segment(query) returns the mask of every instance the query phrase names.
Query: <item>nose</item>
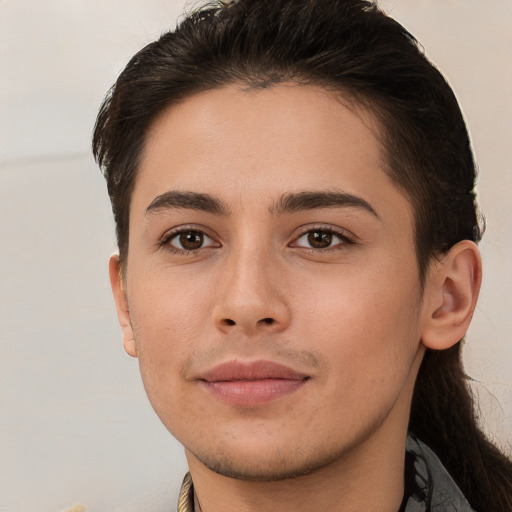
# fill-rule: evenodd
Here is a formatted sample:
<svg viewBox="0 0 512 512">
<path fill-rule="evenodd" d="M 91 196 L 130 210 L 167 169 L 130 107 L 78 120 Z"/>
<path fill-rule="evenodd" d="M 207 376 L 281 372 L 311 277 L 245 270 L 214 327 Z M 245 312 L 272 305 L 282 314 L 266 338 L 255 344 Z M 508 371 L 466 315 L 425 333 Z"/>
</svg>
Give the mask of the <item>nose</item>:
<svg viewBox="0 0 512 512">
<path fill-rule="evenodd" d="M 252 336 L 264 333 L 274 333 L 284 331 L 290 323 L 291 315 L 284 279 L 277 259 L 262 251 L 250 250 L 244 251 L 236 251 L 223 265 L 223 269 L 219 276 L 218 299 L 213 309 L 213 322 L 218 329 L 225 333 L 237 332 L 248 336 Z"/>
</svg>

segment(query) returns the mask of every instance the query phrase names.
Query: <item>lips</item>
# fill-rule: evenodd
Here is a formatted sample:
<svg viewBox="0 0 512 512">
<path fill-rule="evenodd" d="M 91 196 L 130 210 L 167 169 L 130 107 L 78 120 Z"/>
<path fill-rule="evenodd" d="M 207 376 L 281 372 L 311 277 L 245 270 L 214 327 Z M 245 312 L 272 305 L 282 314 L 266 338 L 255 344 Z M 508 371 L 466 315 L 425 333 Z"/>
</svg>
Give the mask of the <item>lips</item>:
<svg viewBox="0 0 512 512">
<path fill-rule="evenodd" d="M 200 381 L 207 390 L 217 398 L 232 405 L 245 406 L 252 406 L 261 405 L 277 399 L 294 392 L 304 385 L 310 377 L 305 374 L 283 365 L 269 361 L 244 362 L 233 360 L 219 365 L 201 375 Z"/>
</svg>

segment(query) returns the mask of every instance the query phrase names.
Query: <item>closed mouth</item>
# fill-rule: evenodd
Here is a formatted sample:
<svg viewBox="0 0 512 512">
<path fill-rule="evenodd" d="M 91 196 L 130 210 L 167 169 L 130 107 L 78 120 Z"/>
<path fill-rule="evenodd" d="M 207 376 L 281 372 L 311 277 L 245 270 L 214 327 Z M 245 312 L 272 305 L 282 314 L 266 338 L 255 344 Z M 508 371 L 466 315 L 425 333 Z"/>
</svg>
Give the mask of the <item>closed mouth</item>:
<svg viewBox="0 0 512 512">
<path fill-rule="evenodd" d="M 261 360 L 250 362 L 244 362 L 237 360 L 232 360 L 218 365 L 201 375 L 199 379 L 212 394 L 223 401 L 232 405 L 245 406 L 254 406 L 263 404 L 289 394 L 301 387 L 309 380 L 309 376 L 284 365 L 270 361 Z"/>
</svg>

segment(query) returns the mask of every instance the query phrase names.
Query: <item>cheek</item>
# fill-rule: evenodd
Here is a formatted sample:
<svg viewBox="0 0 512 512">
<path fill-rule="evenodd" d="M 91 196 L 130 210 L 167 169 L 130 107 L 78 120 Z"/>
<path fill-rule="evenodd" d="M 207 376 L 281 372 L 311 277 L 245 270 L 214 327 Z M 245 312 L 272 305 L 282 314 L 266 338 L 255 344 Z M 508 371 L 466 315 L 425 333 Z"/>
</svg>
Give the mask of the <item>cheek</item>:
<svg viewBox="0 0 512 512">
<path fill-rule="evenodd" d="M 174 279 L 167 279 L 164 273 L 157 273 L 159 279 L 141 279 L 141 284 L 132 288 L 134 300 L 130 303 L 132 323 L 143 377 L 156 379 L 160 376 L 169 380 L 177 379 L 183 370 L 183 366 L 191 356 L 191 352 L 196 346 L 198 339 L 203 339 L 205 328 L 211 308 L 210 299 L 204 287 L 200 288 L 195 281 L 181 284 Z"/>
<path fill-rule="evenodd" d="M 393 284 L 383 276 L 398 275 L 388 268 L 386 273 L 370 271 L 351 276 L 345 273 L 343 277 L 312 281 L 303 287 L 302 297 L 299 302 L 302 310 L 298 316 L 301 330 L 316 340 L 316 349 L 322 352 L 327 362 L 345 369 L 339 374 L 347 378 L 346 385 L 350 385 L 359 371 L 371 372 L 379 379 L 387 379 L 390 367 L 407 370 L 419 344 L 418 310 L 415 306 L 418 296 L 418 289 L 413 285 L 404 283 L 415 283 L 414 274 L 410 280 L 406 277 Z"/>
<path fill-rule="evenodd" d="M 187 293 L 168 282 L 159 279 L 152 282 L 147 281 L 132 294 L 136 298 L 132 305 L 132 320 L 137 348 L 137 354 L 141 376 L 147 395 L 155 411 L 165 425 L 169 428 L 176 422 L 180 422 L 182 418 L 194 418 L 198 411 L 189 408 L 189 404 L 180 399 L 186 392 L 185 385 L 182 376 L 194 349 L 194 340 L 201 336 L 201 327 L 203 323 L 197 316 L 202 309 L 197 300 L 186 300 L 187 297 L 195 298 L 191 291 Z M 168 418 L 172 413 L 173 422 Z"/>
</svg>

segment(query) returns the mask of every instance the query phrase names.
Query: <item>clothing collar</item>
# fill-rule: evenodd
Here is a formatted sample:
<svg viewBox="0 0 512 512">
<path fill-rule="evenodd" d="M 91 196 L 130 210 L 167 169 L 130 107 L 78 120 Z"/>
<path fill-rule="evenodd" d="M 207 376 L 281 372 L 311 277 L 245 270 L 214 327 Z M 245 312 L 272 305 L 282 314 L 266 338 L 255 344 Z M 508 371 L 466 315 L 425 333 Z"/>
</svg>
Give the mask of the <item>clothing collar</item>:
<svg viewBox="0 0 512 512">
<path fill-rule="evenodd" d="M 183 481 L 179 495 L 178 502 L 177 512 L 200 512 L 200 509 L 196 509 L 195 504 L 196 499 L 193 487 L 192 479 L 189 471 L 185 476 Z"/>
</svg>

